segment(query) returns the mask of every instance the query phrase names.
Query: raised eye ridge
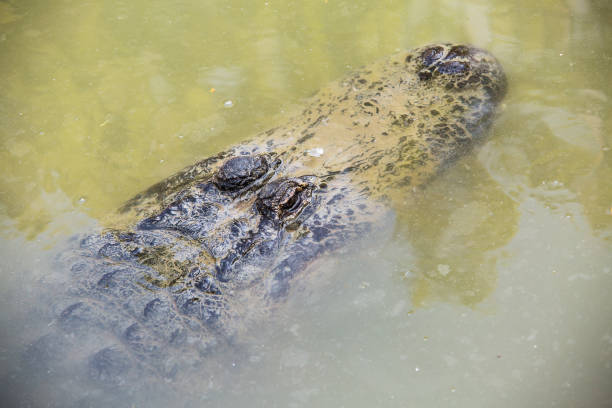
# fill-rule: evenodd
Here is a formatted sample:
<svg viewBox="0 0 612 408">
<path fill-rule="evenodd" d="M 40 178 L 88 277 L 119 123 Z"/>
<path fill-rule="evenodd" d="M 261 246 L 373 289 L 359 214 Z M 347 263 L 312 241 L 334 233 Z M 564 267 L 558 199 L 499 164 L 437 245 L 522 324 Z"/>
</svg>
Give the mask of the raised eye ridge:
<svg viewBox="0 0 612 408">
<path fill-rule="evenodd" d="M 244 155 L 230 158 L 220 167 L 213 180 L 215 184 L 220 190 L 225 191 L 234 192 L 239 191 L 251 185 L 266 176 L 270 169 L 270 163 L 269 158 L 265 155 Z"/>
</svg>

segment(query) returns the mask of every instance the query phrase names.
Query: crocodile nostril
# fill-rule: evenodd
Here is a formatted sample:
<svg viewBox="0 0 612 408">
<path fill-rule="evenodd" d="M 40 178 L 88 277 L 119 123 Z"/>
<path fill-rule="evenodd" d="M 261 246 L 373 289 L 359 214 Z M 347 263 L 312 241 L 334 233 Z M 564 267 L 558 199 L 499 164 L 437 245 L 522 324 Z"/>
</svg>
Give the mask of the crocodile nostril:
<svg viewBox="0 0 612 408">
<path fill-rule="evenodd" d="M 430 66 L 442 57 L 444 52 L 444 48 L 438 46 L 428 48 L 422 52 L 421 57 L 422 61 L 425 66 Z"/>
<path fill-rule="evenodd" d="M 220 190 L 227 191 L 236 191 L 244 188 L 253 183 L 262 177 L 268 172 L 269 166 L 268 162 L 265 156 L 261 155 L 255 156 L 240 156 L 231 158 L 224 163 L 218 171 L 214 178 L 214 182 Z"/>
</svg>

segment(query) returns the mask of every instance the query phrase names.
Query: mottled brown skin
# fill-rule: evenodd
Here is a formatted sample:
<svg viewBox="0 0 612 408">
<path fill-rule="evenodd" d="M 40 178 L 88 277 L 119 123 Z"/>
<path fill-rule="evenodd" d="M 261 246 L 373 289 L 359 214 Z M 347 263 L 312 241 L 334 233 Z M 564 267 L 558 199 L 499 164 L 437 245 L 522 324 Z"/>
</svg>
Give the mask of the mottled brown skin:
<svg viewBox="0 0 612 408">
<path fill-rule="evenodd" d="M 491 124 L 496 107 L 506 93 L 506 80 L 502 68 L 496 59 L 487 52 L 467 45 L 435 44 L 394 55 L 359 70 L 345 79 L 331 84 L 315 95 L 302 113 L 284 125 L 271 129 L 258 135 L 250 141 L 191 166 L 137 196 L 125 205 L 122 210 L 145 214 L 152 212 L 186 186 L 208 178 L 225 158 L 238 154 L 273 152 L 283 161 L 282 172 L 294 175 L 348 174 L 347 183 L 358 183 L 371 190 L 372 196 L 379 197 L 398 187 L 419 186 L 479 142 L 485 135 Z M 307 151 L 322 147 L 324 151 L 320 157 L 311 157 Z"/>
<path fill-rule="evenodd" d="M 68 355 L 71 348 L 79 346 L 79 354 L 87 356 L 83 375 L 112 388 L 155 376 L 176 378 L 182 366 L 204 361 L 215 344 L 237 337 L 254 322 L 265 318 L 272 307 L 289 294 L 294 278 L 305 275 L 313 261 L 374 233 L 393 218 L 389 200 L 422 185 L 484 138 L 507 86 L 501 65 L 488 52 L 466 45 L 436 44 L 397 54 L 366 67 L 327 87 L 314 96 L 300 115 L 214 157 L 202 161 L 151 187 L 125 204 L 119 212 L 134 220 L 131 224 L 83 239 L 79 249 L 63 260 L 72 267 L 67 294 L 57 296 L 57 324 L 29 349 L 35 360 L 42 360 L 50 344 Z M 79 367 L 79 362 L 66 357 L 60 365 Z"/>
</svg>

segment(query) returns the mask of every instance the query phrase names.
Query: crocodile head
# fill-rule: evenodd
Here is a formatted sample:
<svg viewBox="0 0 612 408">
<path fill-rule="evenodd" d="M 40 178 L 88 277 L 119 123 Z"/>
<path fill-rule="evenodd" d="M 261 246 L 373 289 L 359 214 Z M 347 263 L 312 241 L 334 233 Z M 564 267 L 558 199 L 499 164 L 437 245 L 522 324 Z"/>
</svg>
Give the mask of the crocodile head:
<svg viewBox="0 0 612 408">
<path fill-rule="evenodd" d="M 223 158 L 199 164 L 144 193 L 144 197 L 156 195 L 160 205 L 132 228 L 107 234 L 98 254 L 106 257 L 129 258 L 139 265 L 143 283 L 153 290 L 163 289 L 171 295 L 179 310 L 206 322 L 215 322 L 229 309 L 227 293 L 235 294 L 248 286 L 261 299 L 277 298 L 287 293 L 292 277 L 305 268 L 318 256 L 364 237 L 385 224 L 390 212 L 381 202 L 386 190 L 418 186 L 480 139 L 490 125 L 495 107 L 506 91 L 505 77 L 497 60 L 486 51 L 466 45 L 436 44 L 397 54 L 378 64 L 363 69 L 319 94 L 300 118 L 231 150 Z M 329 153 L 320 159 L 310 153 L 315 147 Z"/>
<path fill-rule="evenodd" d="M 58 297 L 58 338 L 63 341 L 76 341 L 81 326 L 94 340 L 89 347 L 88 374 L 98 380 L 123 382 L 123 376 L 129 361 L 134 367 L 144 360 L 164 372 L 171 360 L 199 360 L 217 337 L 228 338 L 245 327 L 244 319 L 261 317 L 271 302 L 283 298 L 297 278 L 321 255 L 347 247 L 348 243 L 379 236 L 378 232 L 392 230 L 393 218 L 390 202 L 399 197 L 400 202 L 481 139 L 491 125 L 494 112 L 505 92 L 506 80 L 500 65 L 488 52 L 466 45 L 436 44 L 397 54 L 361 69 L 317 93 L 302 114 L 223 153 L 200 162 L 155 185 L 128 202 L 119 212 L 136 215 L 138 221 L 104 233 L 87 236 L 69 260 L 71 271 L 66 298 Z M 42 352 L 47 349 L 45 337 L 30 353 L 39 360 Z M 111 331 L 115 336 L 96 335 Z"/>
</svg>

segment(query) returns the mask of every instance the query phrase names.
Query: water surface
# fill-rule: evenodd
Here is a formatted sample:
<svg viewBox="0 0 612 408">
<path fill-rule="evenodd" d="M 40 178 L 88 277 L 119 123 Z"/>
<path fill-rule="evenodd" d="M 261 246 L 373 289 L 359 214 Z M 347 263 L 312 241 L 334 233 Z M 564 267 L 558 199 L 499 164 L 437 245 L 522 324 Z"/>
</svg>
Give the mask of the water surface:
<svg viewBox="0 0 612 408">
<path fill-rule="evenodd" d="M 50 258 L 70 235 L 113 223 L 113 210 L 136 193 L 185 166 L 283 121 L 310 95 L 328 82 L 384 55 L 436 41 L 468 42 L 492 51 L 506 67 L 510 88 L 489 141 L 422 190 L 405 192 L 405 203 L 394 209 L 398 220 L 388 239 L 350 256 L 339 255 L 318 265 L 317 278 L 241 345 L 192 377 L 191 392 L 207 406 L 457 406 L 612 407 L 612 401 L 612 193 L 610 82 L 612 7 L 605 1 L 480 1 L 476 0 L 394 1 L 153 1 L 27 1 L 0 1 L 0 183 L 1 375 L 8 373 L 35 325 L 24 310 L 44 306 L 29 295 L 41 277 L 48 277 Z"/>
</svg>

